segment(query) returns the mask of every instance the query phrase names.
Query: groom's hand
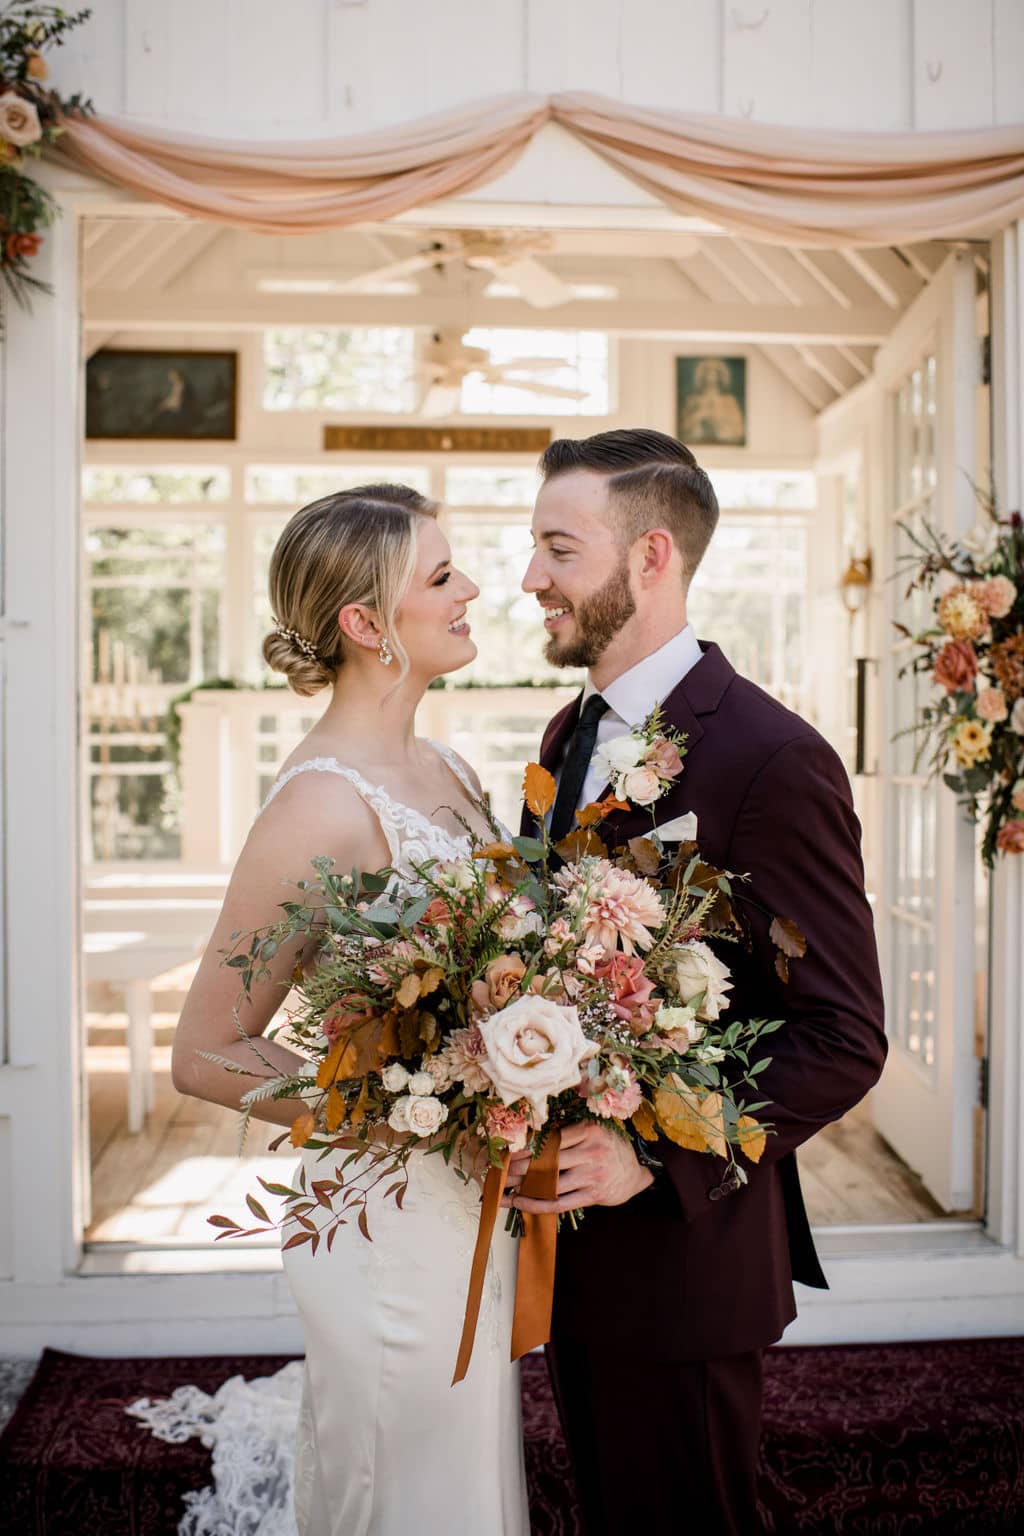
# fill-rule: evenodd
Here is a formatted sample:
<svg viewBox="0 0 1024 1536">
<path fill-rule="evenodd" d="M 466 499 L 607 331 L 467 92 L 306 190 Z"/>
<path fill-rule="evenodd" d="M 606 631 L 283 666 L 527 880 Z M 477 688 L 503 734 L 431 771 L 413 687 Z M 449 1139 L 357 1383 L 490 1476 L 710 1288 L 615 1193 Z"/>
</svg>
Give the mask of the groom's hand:
<svg viewBox="0 0 1024 1536">
<path fill-rule="evenodd" d="M 551 1202 L 518 1195 L 518 1187 L 530 1167 L 529 1154 L 519 1154 L 511 1159 L 503 1206 L 531 1213 L 561 1213 L 593 1205 L 615 1206 L 624 1203 L 653 1183 L 653 1174 L 640 1164 L 630 1143 L 617 1133 L 598 1124 L 573 1124 L 562 1129 L 559 1152 L 558 1199 Z"/>
</svg>

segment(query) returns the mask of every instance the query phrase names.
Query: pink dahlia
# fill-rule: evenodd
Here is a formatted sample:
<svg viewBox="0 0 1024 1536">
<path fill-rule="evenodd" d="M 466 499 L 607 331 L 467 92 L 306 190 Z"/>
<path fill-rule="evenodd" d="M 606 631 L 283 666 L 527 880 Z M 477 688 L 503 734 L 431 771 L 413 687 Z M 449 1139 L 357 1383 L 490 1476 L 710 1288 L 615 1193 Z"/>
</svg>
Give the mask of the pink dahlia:
<svg viewBox="0 0 1024 1536">
<path fill-rule="evenodd" d="M 628 871 L 611 868 L 587 893 L 587 899 L 581 920 L 587 941 L 602 947 L 609 956 L 620 946 L 628 954 L 648 949 L 654 941 L 652 930 L 662 927 L 665 914 L 657 893 L 647 882 Z"/>
</svg>

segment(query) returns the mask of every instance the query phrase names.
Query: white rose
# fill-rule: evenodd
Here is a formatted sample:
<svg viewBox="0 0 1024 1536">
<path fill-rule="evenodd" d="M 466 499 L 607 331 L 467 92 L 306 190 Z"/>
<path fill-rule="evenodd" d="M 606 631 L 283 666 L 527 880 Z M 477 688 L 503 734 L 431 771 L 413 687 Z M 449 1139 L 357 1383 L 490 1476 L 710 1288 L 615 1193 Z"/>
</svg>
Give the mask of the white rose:
<svg viewBox="0 0 1024 1536">
<path fill-rule="evenodd" d="M 621 797 L 643 807 L 651 804 L 663 794 L 662 786 L 657 774 L 652 768 L 641 765 L 622 776 L 621 784 L 622 790 Z"/>
<path fill-rule="evenodd" d="M 408 1132 L 410 1128 L 408 1117 L 408 1108 L 413 1101 L 407 1096 L 396 1100 L 389 1114 L 387 1123 L 391 1129 L 400 1132 Z"/>
<path fill-rule="evenodd" d="M 407 1086 L 410 1080 L 410 1075 L 407 1069 L 399 1062 L 391 1062 L 381 1073 L 381 1078 L 384 1088 L 390 1092 L 401 1093 Z"/>
<path fill-rule="evenodd" d="M 725 1058 L 726 1052 L 720 1047 L 710 1044 L 699 1045 L 695 1053 L 695 1057 L 698 1062 L 705 1065 L 716 1064 Z"/>
<path fill-rule="evenodd" d="M 603 780 L 610 782 L 639 765 L 647 744 L 629 734 L 611 739 L 598 748 L 594 755 L 593 764 Z"/>
<path fill-rule="evenodd" d="M 1014 704 L 1009 717 L 1009 728 L 1018 735 L 1024 735 L 1024 694 Z"/>
<path fill-rule="evenodd" d="M 531 1104 L 537 1125 L 546 1119 L 548 1098 L 580 1083 L 582 1063 L 596 1053 L 598 1047 L 584 1036 L 575 1007 L 558 1004 L 533 994 L 520 998 L 482 1021 L 479 1026 L 484 1041 L 486 1068 L 503 1103 L 510 1105 L 524 1098 Z"/>
<path fill-rule="evenodd" d="M 696 1009 L 697 1017 L 709 1021 L 717 1020 L 721 1012 L 730 1005 L 726 994 L 732 987 L 729 969 L 704 942 L 697 941 L 675 949 L 677 986 L 684 1003 L 689 1003 L 703 993 L 703 999 Z"/>
<path fill-rule="evenodd" d="M 443 1103 L 434 1096 L 421 1096 L 399 1101 L 408 1105 L 405 1112 L 408 1130 L 419 1136 L 429 1136 L 436 1132 L 445 1120 L 448 1113 Z"/>
<path fill-rule="evenodd" d="M 654 1029 L 660 1034 L 668 1035 L 677 1032 L 685 1032 L 690 1044 L 695 1044 L 702 1038 L 706 1031 L 704 1026 L 696 1021 L 696 1017 L 691 1007 L 669 1007 L 661 1006 L 657 1011 L 654 1022 Z"/>
<path fill-rule="evenodd" d="M 430 1071 L 420 1070 L 410 1076 L 406 1085 L 408 1094 L 419 1097 L 432 1095 L 436 1088 L 434 1077 Z"/>
<path fill-rule="evenodd" d="M 8 90 L 0 96 L 0 137 L 16 147 L 24 147 L 36 142 L 41 136 L 42 132 L 35 104 Z"/>
</svg>

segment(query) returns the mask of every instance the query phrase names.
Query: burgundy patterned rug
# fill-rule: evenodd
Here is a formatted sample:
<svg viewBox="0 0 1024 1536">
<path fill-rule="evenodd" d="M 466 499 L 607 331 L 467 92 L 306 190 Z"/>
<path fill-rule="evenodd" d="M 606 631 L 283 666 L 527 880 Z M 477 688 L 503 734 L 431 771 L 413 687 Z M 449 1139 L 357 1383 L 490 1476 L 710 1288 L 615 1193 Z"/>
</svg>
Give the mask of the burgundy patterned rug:
<svg viewBox="0 0 1024 1536">
<path fill-rule="evenodd" d="M 1009 1535 L 1024 1532 L 1024 1339 L 989 1340 L 772 1350 L 767 1359 L 762 1484 L 765 1531 L 823 1536 Z M 175 1536 L 184 1493 L 209 1483 L 210 1455 L 197 1440 L 170 1446 L 123 1412 L 126 1404 L 139 1396 L 162 1397 L 188 1382 L 212 1394 L 230 1375 L 271 1375 L 286 1357 L 181 1357 L 170 1359 L 104 1359 L 47 1351 L 0 1441 L 0 1536 Z M 527 1464 L 534 1536 L 577 1536 L 571 1476 L 541 1357 L 524 1360 L 523 1393 Z"/>
</svg>

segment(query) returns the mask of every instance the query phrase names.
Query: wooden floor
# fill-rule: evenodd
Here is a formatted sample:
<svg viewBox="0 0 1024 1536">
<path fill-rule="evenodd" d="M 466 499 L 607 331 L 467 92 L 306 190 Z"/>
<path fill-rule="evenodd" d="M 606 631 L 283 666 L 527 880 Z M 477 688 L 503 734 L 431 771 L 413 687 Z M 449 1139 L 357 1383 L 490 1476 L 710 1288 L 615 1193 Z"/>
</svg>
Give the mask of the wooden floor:
<svg viewBox="0 0 1024 1536">
<path fill-rule="evenodd" d="M 88 1057 L 92 1178 L 92 1221 L 86 1233 L 87 1242 L 190 1245 L 214 1240 L 206 1218 L 216 1212 L 246 1222 L 245 1193 L 259 1190 L 257 1174 L 274 1181 L 294 1163 L 295 1154 L 287 1144 L 276 1154 L 267 1149 L 280 1129 L 252 1121 L 243 1157 L 238 1156 L 237 1116 L 226 1109 L 179 1096 L 170 1082 L 169 1063 L 174 1016 L 157 1017 L 157 1044 L 154 1052 L 155 1106 L 142 1133 L 129 1135 L 126 1122 L 127 1052 L 123 1044 L 123 1019 L 92 1016 Z M 817 1226 L 915 1222 L 939 1219 L 943 1214 L 916 1177 L 873 1129 L 868 1100 L 842 1121 L 820 1133 L 799 1152 L 802 1183 L 812 1223 Z"/>
</svg>

